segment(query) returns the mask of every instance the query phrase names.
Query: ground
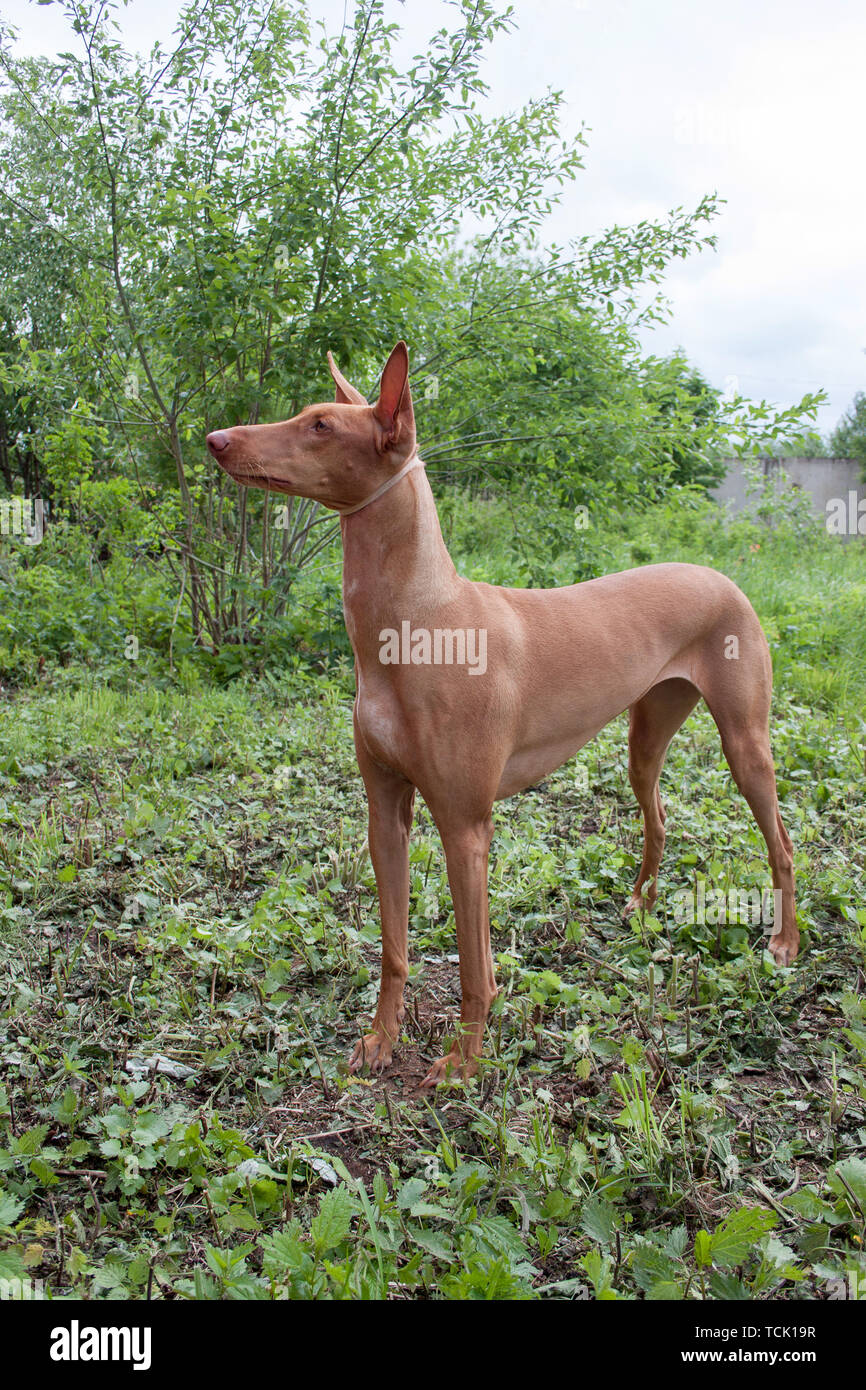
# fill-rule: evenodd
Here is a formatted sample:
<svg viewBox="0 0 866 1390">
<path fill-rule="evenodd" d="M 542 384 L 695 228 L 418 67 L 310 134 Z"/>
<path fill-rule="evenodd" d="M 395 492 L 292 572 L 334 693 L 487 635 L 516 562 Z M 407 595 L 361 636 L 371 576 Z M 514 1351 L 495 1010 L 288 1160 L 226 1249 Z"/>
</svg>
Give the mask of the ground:
<svg viewBox="0 0 866 1390">
<path fill-rule="evenodd" d="M 795 843 L 803 953 L 791 970 L 775 968 L 757 925 L 675 920 L 673 893 L 698 883 L 746 889 L 768 884 L 763 843 L 730 779 L 709 714 L 698 711 L 674 743 L 663 780 L 669 836 L 655 913 L 620 921 L 640 856 L 640 824 L 628 784 L 623 720 L 541 786 L 497 808 L 490 902 L 499 985 L 484 1067 L 475 1081 L 425 1096 L 416 1087 L 453 1026 L 460 1002 L 453 922 L 440 845 L 422 806 L 412 840 L 411 973 L 403 1042 L 386 1078 L 349 1077 L 345 1057 L 374 1007 L 379 955 L 377 911 L 344 681 L 310 677 L 282 692 L 239 683 L 224 692 L 47 688 L 11 697 L 0 762 L 4 1016 L 0 1217 L 5 1237 L 0 1274 L 44 1280 L 54 1296 L 337 1297 L 839 1297 L 863 1266 L 866 1116 L 863 869 L 866 825 L 855 736 L 842 722 L 778 700 L 773 725 L 782 810 Z"/>
</svg>

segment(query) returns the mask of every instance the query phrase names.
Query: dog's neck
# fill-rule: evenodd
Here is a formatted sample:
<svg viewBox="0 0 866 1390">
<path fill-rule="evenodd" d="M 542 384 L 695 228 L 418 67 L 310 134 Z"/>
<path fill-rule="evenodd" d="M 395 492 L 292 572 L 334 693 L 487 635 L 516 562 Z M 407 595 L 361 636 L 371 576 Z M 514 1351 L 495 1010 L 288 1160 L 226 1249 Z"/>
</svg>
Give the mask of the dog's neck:
<svg viewBox="0 0 866 1390">
<path fill-rule="evenodd" d="M 343 603 L 346 625 L 355 654 L 363 669 L 369 661 L 379 665 L 380 633 L 385 627 L 399 630 L 404 619 L 421 624 L 440 607 L 454 598 L 461 583 L 444 542 L 433 495 L 423 466 L 410 470 L 397 484 L 364 508 L 341 518 L 343 549 Z"/>
</svg>

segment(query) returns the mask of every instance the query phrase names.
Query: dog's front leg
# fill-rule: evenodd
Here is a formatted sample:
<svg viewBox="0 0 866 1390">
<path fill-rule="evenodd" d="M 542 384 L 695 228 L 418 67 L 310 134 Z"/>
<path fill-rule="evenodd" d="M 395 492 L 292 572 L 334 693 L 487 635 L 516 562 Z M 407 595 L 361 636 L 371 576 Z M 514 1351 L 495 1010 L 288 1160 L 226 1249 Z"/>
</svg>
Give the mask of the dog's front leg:
<svg viewBox="0 0 866 1390">
<path fill-rule="evenodd" d="M 449 1077 L 469 1077 L 476 1071 L 483 1044 L 484 1032 L 490 1007 L 497 993 L 490 942 L 488 886 L 488 859 L 492 833 L 492 821 L 489 814 L 484 818 L 468 823 L 437 822 L 442 836 L 456 922 L 462 998 L 460 1030 L 449 1053 L 435 1062 L 421 1084 L 429 1089 Z"/>
<path fill-rule="evenodd" d="M 376 1073 L 390 1065 L 404 1012 L 403 992 L 408 975 L 409 844 L 415 788 L 400 775 L 386 770 L 372 760 L 356 728 L 356 749 L 368 799 L 368 842 L 379 895 L 382 936 L 382 963 L 379 999 L 371 1031 L 359 1040 L 350 1056 L 349 1069 L 353 1073 L 366 1066 Z"/>
</svg>

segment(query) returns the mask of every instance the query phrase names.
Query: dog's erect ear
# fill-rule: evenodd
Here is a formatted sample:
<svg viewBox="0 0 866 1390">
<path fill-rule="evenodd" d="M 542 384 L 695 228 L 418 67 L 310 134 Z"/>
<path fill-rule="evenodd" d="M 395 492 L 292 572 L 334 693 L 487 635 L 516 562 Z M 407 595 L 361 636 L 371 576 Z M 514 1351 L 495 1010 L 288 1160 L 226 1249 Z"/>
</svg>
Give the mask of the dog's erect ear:
<svg viewBox="0 0 866 1390">
<path fill-rule="evenodd" d="M 374 408 L 374 414 L 383 430 L 383 443 L 387 446 L 397 442 L 409 431 L 414 437 L 415 427 L 413 408 L 408 380 L 409 367 L 408 350 L 403 340 L 397 343 L 389 357 L 382 374 L 379 397 Z"/>
<path fill-rule="evenodd" d="M 330 350 L 327 354 L 328 365 L 336 387 L 336 393 L 335 397 L 336 403 L 360 405 L 366 406 L 368 403 L 361 393 L 347 381 L 337 367 Z"/>
</svg>

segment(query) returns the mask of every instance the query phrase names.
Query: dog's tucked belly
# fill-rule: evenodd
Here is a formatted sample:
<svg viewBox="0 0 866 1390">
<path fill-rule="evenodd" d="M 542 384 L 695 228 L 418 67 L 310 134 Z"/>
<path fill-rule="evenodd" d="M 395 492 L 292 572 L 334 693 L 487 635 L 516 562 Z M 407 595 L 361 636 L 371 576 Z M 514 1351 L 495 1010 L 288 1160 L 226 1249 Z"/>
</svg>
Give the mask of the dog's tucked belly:
<svg viewBox="0 0 866 1390">
<path fill-rule="evenodd" d="M 694 682 L 693 662 L 688 655 L 677 654 L 661 666 L 651 666 L 642 670 L 639 659 L 633 663 L 631 680 L 621 682 L 616 695 L 612 691 L 599 693 L 596 683 L 589 686 L 575 673 L 571 681 L 565 681 L 550 697 L 550 703 L 538 706 L 547 717 L 534 718 L 516 742 L 507 759 L 496 794 L 498 801 L 537 783 L 570 759 L 605 727 L 660 682 L 679 677 Z"/>
<path fill-rule="evenodd" d="M 532 748 L 524 748 L 514 752 L 509 758 L 503 771 L 495 799 L 499 800 L 513 795 L 537 783 L 570 759 L 611 720 L 606 719 L 597 727 L 574 736 L 553 740 Z"/>
<path fill-rule="evenodd" d="M 690 677 L 684 663 L 671 663 L 660 675 L 635 693 L 625 706 L 618 704 L 604 712 L 598 711 L 596 720 L 568 730 L 552 729 L 548 738 L 523 745 L 513 750 L 505 765 L 496 795 L 497 800 L 511 796 L 537 783 L 570 759 L 605 727 L 650 688 L 661 680 L 666 680 L 674 676 Z"/>
</svg>

